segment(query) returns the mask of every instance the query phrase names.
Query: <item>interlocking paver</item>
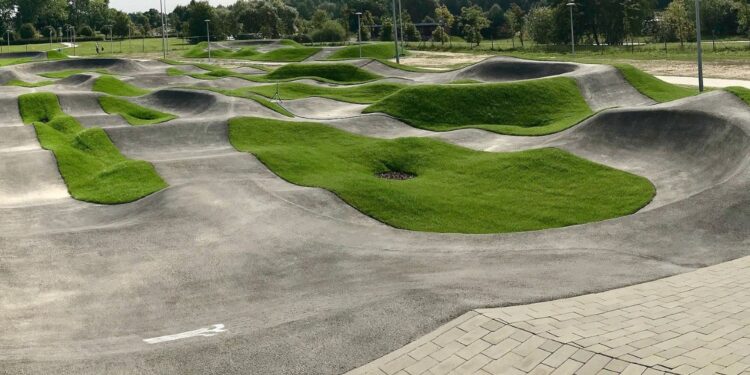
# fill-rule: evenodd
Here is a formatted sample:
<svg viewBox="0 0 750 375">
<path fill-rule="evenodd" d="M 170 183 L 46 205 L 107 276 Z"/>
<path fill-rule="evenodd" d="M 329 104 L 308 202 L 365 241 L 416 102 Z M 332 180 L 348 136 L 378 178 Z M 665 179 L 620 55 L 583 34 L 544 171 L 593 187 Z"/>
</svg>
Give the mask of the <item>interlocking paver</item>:
<svg viewBox="0 0 750 375">
<path fill-rule="evenodd" d="M 541 374 L 578 372 L 583 375 L 616 373 L 652 375 L 661 374 L 692 374 L 715 373 L 725 375 L 750 374 L 750 257 L 737 260 L 664 279 L 606 292 L 522 306 L 472 311 L 412 344 L 352 373 L 365 374 L 374 369 L 383 369 L 378 375 L 421 370 L 426 364 L 434 363 L 427 373 L 436 375 L 448 373 L 507 374 L 524 373 Z"/>
</svg>

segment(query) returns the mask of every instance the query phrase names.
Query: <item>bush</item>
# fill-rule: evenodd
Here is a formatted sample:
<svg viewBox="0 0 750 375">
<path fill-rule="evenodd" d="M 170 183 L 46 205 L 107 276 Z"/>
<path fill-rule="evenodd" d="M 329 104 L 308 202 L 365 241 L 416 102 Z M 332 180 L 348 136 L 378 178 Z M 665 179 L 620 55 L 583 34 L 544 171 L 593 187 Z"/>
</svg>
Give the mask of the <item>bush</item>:
<svg viewBox="0 0 750 375">
<path fill-rule="evenodd" d="M 92 37 L 94 36 L 94 32 L 92 28 L 90 26 L 86 25 L 83 26 L 79 28 L 77 33 L 79 36 L 88 37 Z"/>
<path fill-rule="evenodd" d="M 20 37 L 23 39 L 32 39 L 36 37 L 37 35 L 37 31 L 33 25 L 34 24 L 28 23 L 22 24 L 19 30 Z"/>
<path fill-rule="evenodd" d="M 312 40 L 315 42 L 340 42 L 346 40 L 346 32 L 341 24 L 335 21 L 326 21 L 323 25 L 321 29 L 315 30 L 311 35 Z"/>
<path fill-rule="evenodd" d="M 304 44 L 305 43 L 310 43 L 312 42 L 312 38 L 308 35 L 304 34 L 296 34 L 292 36 L 292 40 L 296 41 L 295 42 Z"/>
</svg>

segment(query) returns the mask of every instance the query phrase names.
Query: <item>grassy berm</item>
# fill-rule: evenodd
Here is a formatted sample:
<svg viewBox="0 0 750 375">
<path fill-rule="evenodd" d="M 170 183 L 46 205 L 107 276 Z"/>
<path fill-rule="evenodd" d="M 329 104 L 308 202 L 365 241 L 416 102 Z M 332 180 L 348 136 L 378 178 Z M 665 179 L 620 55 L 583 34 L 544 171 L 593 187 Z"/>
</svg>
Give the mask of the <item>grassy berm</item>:
<svg viewBox="0 0 750 375">
<path fill-rule="evenodd" d="M 666 102 L 700 94 L 697 88 L 690 88 L 676 85 L 665 82 L 628 64 L 616 64 L 615 66 L 632 86 L 642 94 L 658 102 Z"/>
<path fill-rule="evenodd" d="M 582 96 L 574 80 L 566 77 L 506 83 L 447 85 L 419 85 L 405 88 L 366 108 L 364 112 L 381 112 L 389 114 L 419 128 L 437 131 L 444 131 L 470 127 L 483 129 L 499 133 L 514 135 L 543 135 L 561 131 L 578 123 L 593 114 Z"/>
<path fill-rule="evenodd" d="M 21 95 L 18 99 L 20 111 L 24 122 L 34 126 L 39 140 L 42 147 L 53 152 L 57 161 L 58 167 L 71 195 L 75 198 L 83 201 L 106 204 L 115 204 L 131 202 L 162 189 L 167 185 L 149 162 L 129 159 L 123 156 L 101 128 L 84 128 L 72 117 L 65 114 L 60 107 L 57 97 L 51 93 L 33 93 Z"/>
<path fill-rule="evenodd" d="M 287 64 L 264 76 L 266 80 L 285 80 L 307 78 L 319 78 L 333 82 L 340 83 L 357 83 L 371 81 L 380 78 L 380 76 L 350 64 L 317 64 Z"/>
<path fill-rule="evenodd" d="M 103 110 L 110 114 L 120 114 L 130 125 L 149 125 L 168 121 L 177 117 L 171 114 L 162 112 L 135 104 L 127 100 L 110 96 L 100 96 L 98 100 Z"/>
<path fill-rule="evenodd" d="M 364 137 L 319 124 L 281 121 L 257 118 L 237 118 L 230 121 L 229 135 L 231 143 L 239 150 L 252 153 L 279 176 L 295 184 L 328 189 L 365 214 L 392 226 L 409 230 L 439 232 L 488 233 L 525 231 L 565 226 L 607 219 L 635 212 L 649 202 L 655 194 L 655 188 L 647 179 L 584 160 L 562 150 L 550 148 L 511 153 L 492 153 L 475 151 L 427 138 L 406 138 L 387 140 Z M 401 172 L 415 176 L 405 180 L 389 180 L 376 176 L 385 172 Z"/>
</svg>

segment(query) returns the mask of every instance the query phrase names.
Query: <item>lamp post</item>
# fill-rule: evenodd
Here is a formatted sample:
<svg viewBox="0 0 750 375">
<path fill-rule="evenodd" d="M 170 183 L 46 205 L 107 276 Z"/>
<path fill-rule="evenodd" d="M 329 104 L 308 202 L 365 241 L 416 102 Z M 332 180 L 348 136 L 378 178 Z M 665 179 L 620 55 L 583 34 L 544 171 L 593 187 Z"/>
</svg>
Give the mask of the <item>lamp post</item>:
<svg viewBox="0 0 750 375">
<path fill-rule="evenodd" d="M 361 24 L 361 18 L 362 12 L 356 12 L 357 17 L 358 21 L 358 35 L 359 53 L 359 57 L 361 60 L 362 56 L 362 48 L 361 44 L 362 44 Z"/>
<path fill-rule="evenodd" d="M 50 50 L 54 49 L 53 48 L 52 46 L 53 42 L 53 36 L 52 36 L 55 30 L 54 27 L 50 26 L 47 26 L 47 28 L 49 31 L 50 46 Z"/>
<path fill-rule="evenodd" d="M 160 0 L 161 21 L 162 25 L 162 40 L 163 54 L 163 58 L 166 59 L 167 57 L 167 51 L 165 35 L 165 31 L 166 29 L 164 19 L 164 4 L 162 0 Z"/>
<path fill-rule="evenodd" d="M 110 24 L 106 25 L 103 26 L 109 28 L 110 32 L 110 53 L 114 54 L 113 45 L 113 39 L 112 37 L 113 33 L 112 28 L 113 30 L 113 25 Z M 105 36 L 105 42 L 106 40 L 106 34 Z"/>
<path fill-rule="evenodd" d="M 71 26 L 72 43 L 74 54 L 75 57 L 76 55 L 76 31 L 74 26 Z"/>
<path fill-rule="evenodd" d="M 211 50 L 210 31 L 210 26 L 209 28 L 210 19 L 207 19 L 205 20 L 206 24 L 207 40 L 208 46 L 208 61 L 210 64 L 211 60 Z"/>
<path fill-rule="evenodd" d="M 6 30 L 7 38 L 7 42 L 8 50 L 9 54 L 11 52 L 10 49 L 10 30 Z"/>
<path fill-rule="evenodd" d="M 403 52 L 404 41 L 403 22 L 402 15 L 403 15 L 401 3 L 401 0 L 398 0 L 399 22 L 399 29 L 401 40 L 401 51 Z"/>
<path fill-rule="evenodd" d="M 575 41 L 574 34 L 573 13 L 573 8 L 576 4 L 572 1 L 566 4 L 567 7 L 568 5 L 570 12 L 570 21 L 571 37 L 571 41 L 572 55 L 575 56 Z"/>
<path fill-rule="evenodd" d="M 701 29 L 700 0 L 695 0 L 696 22 L 697 49 L 698 78 L 699 82 L 699 91 L 703 93 L 704 87 L 703 77 L 702 56 L 702 52 Z"/>
<path fill-rule="evenodd" d="M 393 19 L 392 24 L 394 41 L 396 54 L 396 60 L 397 64 L 400 64 L 400 58 L 399 45 L 396 24 L 396 5 L 395 0 L 392 0 L 393 14 Z"/>
</svg>

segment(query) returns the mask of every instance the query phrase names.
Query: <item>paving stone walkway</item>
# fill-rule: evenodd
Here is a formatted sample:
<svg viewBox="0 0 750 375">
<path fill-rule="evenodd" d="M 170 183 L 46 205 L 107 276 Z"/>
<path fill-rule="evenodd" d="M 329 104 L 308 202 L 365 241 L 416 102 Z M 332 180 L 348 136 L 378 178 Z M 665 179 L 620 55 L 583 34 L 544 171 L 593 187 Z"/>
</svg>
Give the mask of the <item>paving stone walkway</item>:
<svg viewBox="0 0 750 375">
<path fill-rule="evenodd" d="M 407 375 L 428 374 L 627 374 L 750 374 L 750 256 L 733 261 L 655 281 L 600 293 L 528 305 L 476 310 L 467 313 L 414 342 L 347 374 Z"/>
</svg>

